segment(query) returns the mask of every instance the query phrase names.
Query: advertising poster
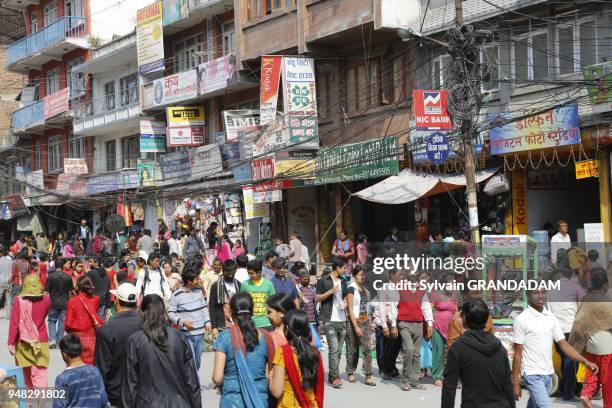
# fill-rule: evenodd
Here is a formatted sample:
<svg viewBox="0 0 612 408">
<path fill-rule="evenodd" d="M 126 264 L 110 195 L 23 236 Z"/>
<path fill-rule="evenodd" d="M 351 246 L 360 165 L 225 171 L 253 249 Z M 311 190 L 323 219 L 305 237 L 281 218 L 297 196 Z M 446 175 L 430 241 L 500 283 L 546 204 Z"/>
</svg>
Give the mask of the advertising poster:
<svg viewBox="0 0 612 408">
<path fill-rule="evenodd" d="M 583 75 L 587 85 L 587 89 L 590 103 L 594 113 L 602 113 L 612 110 L 612 61 L 608 61 L 608 62 L 583 68 Z"/>
<path fill-rule="evenodd" d="M 166 109 L 168 124 L 170 126 L 204 126 L 206 123 L 204 109 L 202 106 L 191 106 L 189 107 L 169 107 Z"/>
<path fill-rule="evenodd" d="M 160 156 L 160 167 L 164 181 L 187 181 L 191 174 L 191 165 L 189 151 L 178 151 L 173 153 L 165 154 Z"/>
<path fill-rule="evenodd" d="M 283 86 L 284 110 L 287 115 L 307 116 L 317 116 L 316 97 L 316 85 L 314 67 L 314 60 L 311 58 L 297 57 L 283 57 L 282 73 L 283 77 Z"/>
<path fill-rule="evenodd" d="M 140 187 L 144 187 L 155 186 L 155 182 L 156 174 L 155 172 L 156 164 L 155 162 L 138 162 L 137 165 L 138 178 Z"/>
<path fill-rule="evenodd" d="M 167 127 L 167 146 L 170 147 L 193 146 L 199 146 L 204 144 L 204 128 L 196 126 L 176 126 L 176 127 Z"/>
<path fill-rule="evenodd" d="M 269 217 L 269 207 L 268 203 L 262 203 L 258 204 L 254 202 L 254 198 L 253 196 L 254 192 L 252 188 L 243 188 L 243 199 L 245 210 L 245 219 L 262 218 Z"/>
<path fill-rule="evenodd" d="M 180 102 L 197 97 L 197 72 L 194 68 L 187 71 L 168 76 L 154 81 L 153 89 L 154 95 L 152 102 L 152 106 L 161 106 Z"/>
<path fill-rule="evenodd" d="M 261 57 L 260 99 L 260 106 L 261 124 L 264 125 L 269 123 L 275 120 L 276 116 L 280 76 L 282 64 L 282 56 L 274 55 L 266 55 Z"/>
<path fill-rule="evenodd" d="M 223 117 L 227 142 L 230 143 L 238 141 L 250 133 L 255 132 L 259 129 L 260 121 L 260 112 L 257 110 L 227 110 L 223 112 Z"/>
<path fill-rule="evenodd" d="M 166 123 L 162 121 L 157 121 L 146 119 L 140 120 L 140 151 L 144 153 L 161 153 L 166 152 Z"/>
<path fill-rule="evenodd" d="M 444 90 L 413 90 L 413 96 L 414 112 L 416 128 L 420 130 L 451 130 L 453 127 L 450 116 L 447 110 L 448 91 Z"/>
<path fill-rule="evenodd" d="M 203 95 L 226 88 L 237 80 L 236 69 L 236 60 L 235 55 L 231 54 L 203 63 L 198 66 L 198 71 L 200 78 L 200 94 Z"/>
<path fill-rule="evenodd" d="M 188 4 L 188 0 L 163 0 L 163 26 L 166 26 L 180 20 L 187 18 L 189 13 Z"/>
<path fill-rule="evenodd" d="M 56 116 L 69 110 L 69 88 L 65 88 L 61 90 L 54 93 L 50 94 L 43 98 L 44 114 L 44 118 L 47 119 Z"/>
<path fill-rule="evenodd" d="M 162 1 L 157 1 L 137 11 L 136 20 L 136 31 L 137 53 L 139 73 L 141 75 L 165 69 L 164 68 L 163 20 L 162 8 Z"/>
<path fill-rule="evenodd" d="M 253 181 L 256 181 L 264 179 L 272 179 L 274 176 L 274 157 L 261 157 L 263 158 L 253 159 L 251 163 L 252 169 L 252 177 Z"/>
</svg>

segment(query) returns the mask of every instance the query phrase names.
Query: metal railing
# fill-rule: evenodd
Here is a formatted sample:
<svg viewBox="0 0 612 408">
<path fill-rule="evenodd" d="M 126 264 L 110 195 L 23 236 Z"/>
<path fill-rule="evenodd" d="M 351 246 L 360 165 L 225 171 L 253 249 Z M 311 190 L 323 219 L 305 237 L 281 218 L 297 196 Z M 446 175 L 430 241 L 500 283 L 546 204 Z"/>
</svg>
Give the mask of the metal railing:
<svg viewBox="0 0 612 408">
<path fill-rule="evenodd" d="M 131 88 L 126 90 L 79 102 L 75 104 L 73 108 L 75 113 L 75 120 L 85 119 L 97 115 L 109 113 L 139 104 L 139 93 L 138 88 Z"/>
<path fill-rule="evenodd" d="M 45 120 L 44 115 L 44 101 L 37 101 L 20 109 L 13 112 L 12 115 L 12 126 L 13 130 L 24 130 L 29 128 L 35 125 L 44 123 Z"/>
<path fill-rule="evenodd" d="M 189 0 L 188 7 L 190 12 L 191 11 L 192 11 L 212 5 L 221 1 L 222 0 Z"/>
<path fill-rule="evenodd" d="M 82 38 L 86 37 L 86 19 L 83 17 L 73 17 L 68 16 L 60 18 L 53 23 L 11 45 L 7 50 L 7 66 L 24 59 L 34 54 L 61 42 L 67 38 Z"/>
</svg>

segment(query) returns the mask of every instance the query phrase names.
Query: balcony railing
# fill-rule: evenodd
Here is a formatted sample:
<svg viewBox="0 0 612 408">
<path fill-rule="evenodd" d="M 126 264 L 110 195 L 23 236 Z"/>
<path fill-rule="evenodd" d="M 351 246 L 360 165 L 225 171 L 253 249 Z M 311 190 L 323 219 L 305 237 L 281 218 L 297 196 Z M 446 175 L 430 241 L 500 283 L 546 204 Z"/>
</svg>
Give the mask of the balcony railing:
<svg viewBox="0 0 612 408">
<path fill-rule="evenodd" d="M 7 66 L 44 50 L 69 38 L 82 38 L 86 37 L 86 19 L 83 17 L 73 17 L 68 16 L 60 18 L 53 23 L 13 44 L 7 49 Z"/>
<path fill-rule="evenodd" d="M 138 116 L 141 111 L 139 101 L 139 93 L 137 88 L 132 88 L 113 94 L 107 95 L 77 103 L 73 107 L 75 116 L 74 127 L 74 132 L 80 132 L 87 129 L 108 124 L 116 121 L 123 120 Z"/>
<path fill-rule="evenodd" d="M 188 4 L 189 10 L 189 11 L 193 11 L 202 8 L 207 7 L 219 2 L 221 0 L 189 0 Z"/>
<path fill-rule="evenodd" d="M 14 131 L 22 131 L 37 125 L 41 125 L 45 122 L 44 113 L 44 101 L 38 101 L 13 112 L 12 117 L 12 126 Z"/>
</svg>

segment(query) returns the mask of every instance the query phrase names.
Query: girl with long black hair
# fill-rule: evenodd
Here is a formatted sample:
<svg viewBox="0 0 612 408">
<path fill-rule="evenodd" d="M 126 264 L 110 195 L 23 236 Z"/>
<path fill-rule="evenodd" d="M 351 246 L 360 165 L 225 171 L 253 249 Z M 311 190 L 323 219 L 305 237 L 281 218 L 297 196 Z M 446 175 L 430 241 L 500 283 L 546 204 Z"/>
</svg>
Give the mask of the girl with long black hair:
<svg viewBox="0 0 612 408">
<path fill-rule="evenodd" d="M 194 361 L 189 344 L 176 330 L 169 326 L 163 299 L 158 294 L 149 294 L 144 297 L 141 306 L 143 317 L 142 329 L 131 336 L 128 341 L 127 350 L 126 377 L 121 389 L 122 405 L 126 407 L 143 408 L 186 408 L 191 407 L 202 408 L 200 385 Z"/>
<path fill-rule="evenodd" d="M 275 349 L 279 348 L 283 345 L 288 343 L 284 333 L 284 326 L 283 319 L 287 312 L 296 308 L 293 298 L 286 293 L 280 292 L 269 297 L 267 301 L 268 317 L 274 329 L 271 333 L 271 336 L 273 340 Z"/>
<path fill-rule="evenodd" d="M 230 304 L 232 319 L 236 324 L 232 327 L 220 333 L 213 346 L 215 353 L 212 381 L 223 390 L 220 402 L 220 408 L 268 408 L 268 400 L 267 364 L 271 361 L 273 346 L 271 337 L 264 331 L 258 331 L 252 319 L 254 305 L 250 293 L 240 292 L 231 297 Z"/>
<path fill-rule="evenodd" d="M 289 408 L 298 406 L 304 408 L 323 408 L 323 402 L 324 374 L 321 355 L 311 344 L 311 332 L 307 313 L 300 309 L 289 310 L 283 319 L 285 335 L 288 340 L 287 344 L 276 350 L 274 358 L 270 384 L 270 393 L 278 400 L 276 408 Z"/>
</svg>

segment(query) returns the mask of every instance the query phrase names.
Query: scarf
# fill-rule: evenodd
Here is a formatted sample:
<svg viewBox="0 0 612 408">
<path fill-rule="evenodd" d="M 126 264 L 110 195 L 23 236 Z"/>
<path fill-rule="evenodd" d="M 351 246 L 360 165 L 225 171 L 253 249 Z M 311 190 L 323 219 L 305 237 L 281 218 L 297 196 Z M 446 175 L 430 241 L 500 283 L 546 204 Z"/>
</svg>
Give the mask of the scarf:
<svg viewBox="0 0 612 408">
<path fill-rule="evenodd" d="M 33 352 L 36 358 L 42 352 L 41 347 L 39 333 L 38 329 L 33 320 L 32 313 L 32 302 L 20 296 L 18 296 L 20 309 L 19 318 L 19 336 L 20 340 L 28 344 L 33 348 Z"/>
<path fill-rule="evenodd" d="M 349 251 L 349 249 L 351 246 L 351 241 L 348 239 L 347 239 L 343 242 L 339 239 L 337 239 L 337 249 L 345 253 Z"/>
<path fill-rule="evenodd" d="M 246 358 L 247 352 L 240 329 L 235 326 L 228 329 L 230 334 L 235 359 L 242 398 L 246 408 L 267 408 L 265 403 L 261 399 L 251 372 Z"/>
<path fill-rule="evenodd" d="M 225 295 L 228 294 L 225 285 L 225 281 L 223 277 L 220 277 L 218 281 L 216 282 L 218 283 L 217 290 L 217 303 L 222 306 L 225 302 Z M 239 287 L 235 279 L 232 283 L 233 283 L 237 294 L 240 290 Z"/>
<path fill-rule="evenodd" d="M 314 404 L 310 401 L 308 399 L 301 385 L 299 369 L 295 363 L 293 350 L 290 344 L 282 345 L 281 347 L 287 375 L 299 404 L 303 408 L 314 408 Z M 317 383 L 315 387 L 315 398 L 318 408 L 323 408 L 324 388 L 324 373 L 321 354 L 318 351 L 318 358 Z"/>
<path fill-rule="evenodd" d="M 584 297 L 578 307 L 576 316 L 568 342 L 580 353 L 584 351 L 587 343 L 590 338 L 598 332 L 612 329 L 612 304 L 609 298 L 605 294 L 595 293 Z"/>
</svg>

